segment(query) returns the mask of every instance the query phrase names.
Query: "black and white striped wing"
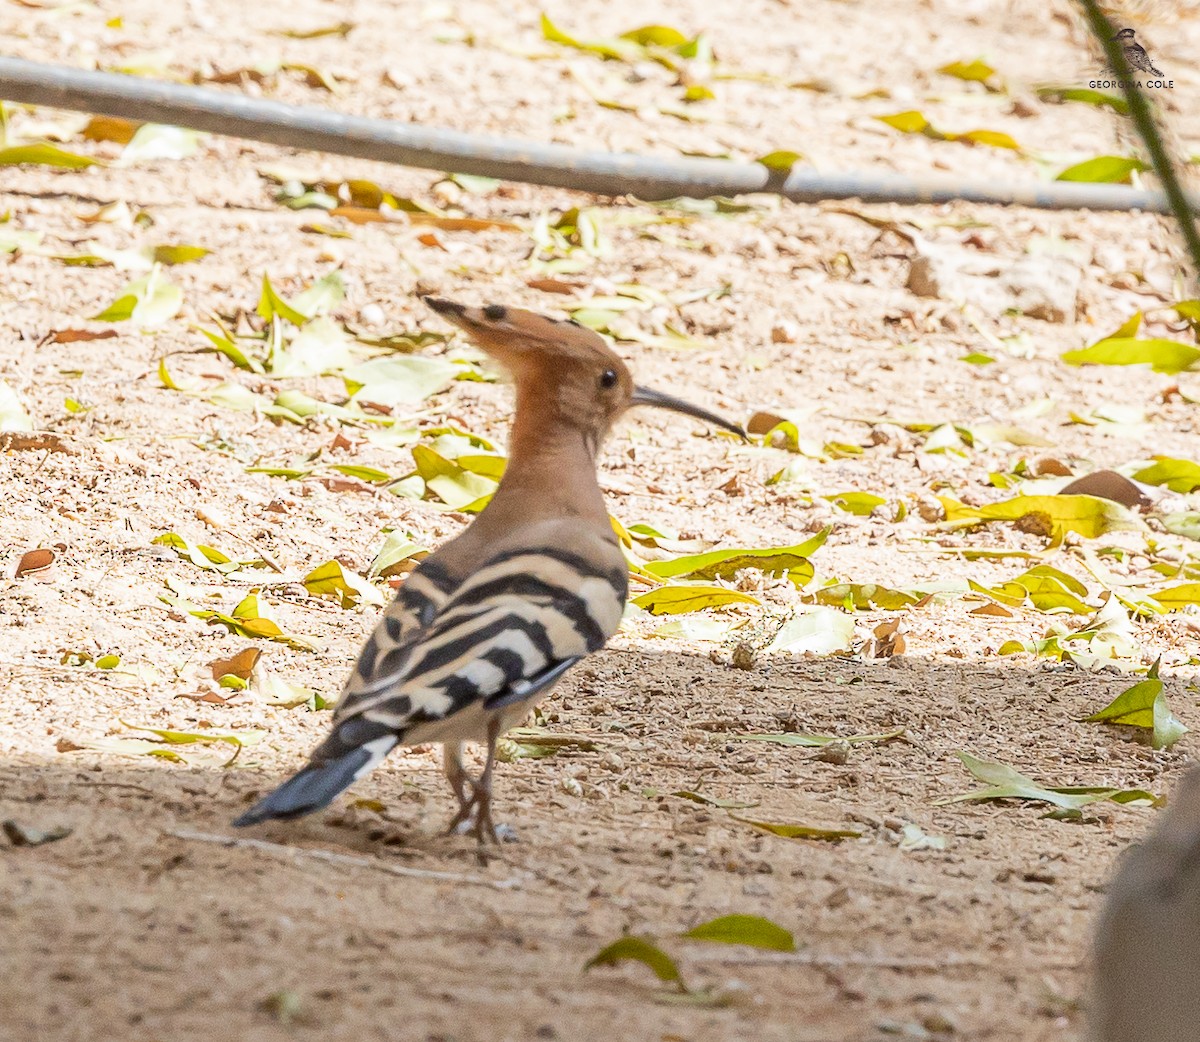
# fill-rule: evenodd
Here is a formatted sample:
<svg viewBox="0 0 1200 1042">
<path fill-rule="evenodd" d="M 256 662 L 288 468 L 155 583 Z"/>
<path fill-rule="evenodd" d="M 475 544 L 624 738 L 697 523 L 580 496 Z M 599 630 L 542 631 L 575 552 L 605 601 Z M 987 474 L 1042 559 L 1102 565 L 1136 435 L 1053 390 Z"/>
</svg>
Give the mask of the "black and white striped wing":
<svg viewBox="0 0 1200 1042">
<path fill-rule="evenodd" d="M 459 586 L 413 642 L 377 659 L 376 668 L 350 696 L 349 716 L 390 732 L 409 742 L 458 740 L 483 737 L 487 717 L 494 711 L 534 697 L 561 676 L 572 663 L 603 646 L 620 623 L 627 591 L 627 574 L 623 568 L 598 566 L 570 552 L 542 548 L 506 552 L 492 559 Z"/>
<path fill-rule="evenodd" d="M 308 765 L 235 821 L 238 826 L 306 814 L 328 805 L 340 792 L 372 769 L 400 742 L 457 741 L 484 738 L 491 721 L 548 689 L 576 660 L 601 647 L 619 626 L 627 591 L 627 574 L 622 566 L 597 566 L 569 552 L 541 548 L 506 552 L 491 559 L 448 595 L 434 557 L 409 579 L 363 651 L 338 708 L 332 733 L 314 752 Z"/>
<path fill-rule="evenodd" d="M 375 677 L 401 674 L 413 644 L 431 624 L 448 600 L 456 582 L 434 555 L 423 562 L 409 574 L 361 650 L 334 710 L 334 723 L 360 712 L 364 693 L 369 692 Z"/>
</svg>

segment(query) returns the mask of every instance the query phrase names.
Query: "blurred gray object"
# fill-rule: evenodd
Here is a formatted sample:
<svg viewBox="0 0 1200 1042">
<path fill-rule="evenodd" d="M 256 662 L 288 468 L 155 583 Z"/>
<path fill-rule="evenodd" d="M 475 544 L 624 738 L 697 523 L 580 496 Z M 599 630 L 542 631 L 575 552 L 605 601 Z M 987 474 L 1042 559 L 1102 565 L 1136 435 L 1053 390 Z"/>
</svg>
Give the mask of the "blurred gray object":
<svg viewBox="0 0 1200 1042">
<path fill-rule="evenodd" d="M 1177 788 L 1159 823 L 1146 840 L 1126 854 L 1111 886 L 1095 939 L 1095 977 L 1090 1004 L 1093 1042 L 1197 1042 L 1200 1038 L 1200 767 L 1193 767 Z"/>
</svg>

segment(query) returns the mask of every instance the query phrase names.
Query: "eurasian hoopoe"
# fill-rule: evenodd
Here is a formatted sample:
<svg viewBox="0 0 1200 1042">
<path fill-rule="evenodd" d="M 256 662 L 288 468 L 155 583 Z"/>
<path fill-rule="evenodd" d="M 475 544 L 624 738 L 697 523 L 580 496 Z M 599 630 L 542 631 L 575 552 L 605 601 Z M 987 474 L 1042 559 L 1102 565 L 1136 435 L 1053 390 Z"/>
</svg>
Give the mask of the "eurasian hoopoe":
<svg viewBox="0 0 1200 1042">
<path fill-rule="evenodd" d="M 492 500 L 465 531 L 422 561 L 408 577 L 361 652 L 335 710 L 332 732 L 314 752 L 308 765 L 235 821 L 237 826 L 302 815 L 325 807 L 343 790 L 373 768 L 398 744 L 444 743 L 444 772 L 460 804 L 450 830 L 471 820 L 478 839 L 496 838 L 491 813 L 491 786 L 497 737 L 524 717 L 574 663 L 603 646 L 621 622 L 628 586 L 628 570 L 595 476 L 598 447 L 616 419 L 631 405 L 644 404 L 685 413 L 743 435 L 738 426 L 677 398 L 635 386 L 627 368 L 599 335 L 576 324 L 498 305 L 476 308 L 426 297 L 428 305 L 457 326 L 513 375 L 517 399 L 507 467 Z M 463 741 L 486 741 L 486 763 L 479 777 L 469 775 L 462 761 Z"/>
</svg>

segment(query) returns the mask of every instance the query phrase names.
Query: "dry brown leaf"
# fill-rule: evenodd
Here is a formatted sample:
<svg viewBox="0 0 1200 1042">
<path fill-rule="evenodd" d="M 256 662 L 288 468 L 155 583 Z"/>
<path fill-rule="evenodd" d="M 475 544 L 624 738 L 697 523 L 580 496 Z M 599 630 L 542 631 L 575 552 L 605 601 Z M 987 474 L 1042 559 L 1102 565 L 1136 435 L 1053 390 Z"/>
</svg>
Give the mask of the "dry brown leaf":
<svg viewBox="0 0 1200 1042">
<path fill-rule="evenodd" d="M 218 658 L 210 664 L 212 678 L 219 681 L 222 676 L 233 675 L 245 680 L 249 680 L 251 674 L 262 653 L 259 648 L 249 647 L 228 658 Z"/>
<path fill-rule="evenodd" d="M 746 424 L 746 431 L 750 434 L 764 435 L 768 433 L 780 424 L 786 421 L 786 417 L 766 410 L 762 410 L 754 412 Z"/>
<path fill-rule="evenodd" d="M 55 560 L 55 554 L 53 550 L 46 548 L 39 548 L 25 553 L 18 563 L 14 572 L 14 577 L 19 578 L 38 573 L 44 573 L 51 567 Z M 47 576 L 43 575 L 39 577 L 45 578 Z"/>
<path fill-rule="evenodd" d="M 1034 475 L 1039 477 L 1048 476 L 1073 476 L 1073 471 L 1062 461 L 1052 457 L 1043 457 L 1034 462 L 1033 469 Z"/>
<path fill-rule="evenodd" d="M 122 145 L 127 145 L 142 124 L 117 117 L 99 115 L 92 117 L 81 134 L 86 140 L 97 141 L 110 141 Z"/>
<path fill-rule="evenodd" d="M 565 295 L 574 295 L 577 290 L 587 287 L 585 282 L 574 282 L 557 278 L 531 278 L 526 280 L 526 285 L 530 288 L 544 292 Z"/>
<path fill-rule="evenodd" d="M 77 342 L 99 340 L 113 338 L 120 335 L 116 329 L 93 330 L 72 328 L 49 331 L 39 342 L 39 346 L 47 344 L 67 344 Z"/>
<path fill-rule="evenodd" d="M 1140 508 L 1150 504 L 1151 500 L 1136 483 L 1116 472 L 1111 470 L 1099 470 L 1071 482 L 1059 491 L 1059 495 L 1088 495 L 1116 502 L 1130 508 Z"/>
<path fill-rule="evenodd" d="M 874 638 L 872 654 L 876 658 L 890 658 L 905 653 L 907 645 L 904 635 L 900 633 L 901 619 L 897 617 L 876 626 L 873 631 Z"/>
</svg>

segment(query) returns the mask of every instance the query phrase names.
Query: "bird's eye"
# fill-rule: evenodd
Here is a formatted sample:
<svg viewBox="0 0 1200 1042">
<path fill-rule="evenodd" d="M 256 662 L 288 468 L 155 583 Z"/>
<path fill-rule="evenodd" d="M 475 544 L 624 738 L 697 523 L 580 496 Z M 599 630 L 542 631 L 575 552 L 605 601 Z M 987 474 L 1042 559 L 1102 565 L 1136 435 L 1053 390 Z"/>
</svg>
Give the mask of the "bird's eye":
<svg viewBox="0 0 1200 1042">
<path fill-rule="evenodd" d="M 618 383 L 618 375 L 614 369 L 607 369 L 600 375 L 600 386 L 604 389 L 611 389 Z"/>
</svg>

